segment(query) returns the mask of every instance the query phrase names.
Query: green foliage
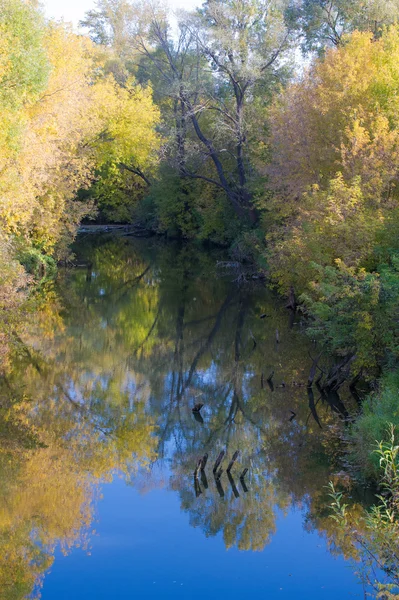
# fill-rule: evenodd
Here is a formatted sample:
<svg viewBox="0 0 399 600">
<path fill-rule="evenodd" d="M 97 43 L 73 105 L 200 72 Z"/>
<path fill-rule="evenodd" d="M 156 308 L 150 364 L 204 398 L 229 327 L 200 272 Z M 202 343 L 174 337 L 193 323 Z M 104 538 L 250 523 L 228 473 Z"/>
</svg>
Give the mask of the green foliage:
<svg viewBox="0 0 399 600">
<path fill-rule="evenodd" d="M 324 267 L 311 263 L 315 276 L 312 293 L 303 294 L 301 298 L 307 311 L 314 319 L 309 328 L 310 335 L 317 338 L 328 346 L 331 351 L 341 355 L 356 354 L 356 367 L 374 370 L 380 365 L 393 366 L 399 358 L 399 330 L 396 318 L 399 307 L 399 286 L 398 261 L 395 255 L 389 265 L 385 264 L 381 265 L 376 272 L 369 273 L 363 269 L 348 268 L 345 264 L 339 261 L 335 267 Z"/>
<path fill-rule="evenodd" d="M 149 199 L 153 204 L 157 217 L 159 231 L 165 232 L 172 237 L 176 237 L 193 238 L 197 236 L 201 221 L 196 202 L 196 191 L 199 187 L 195 181 L 181 179 L 177 174 L 165 166 L 161 171 L 161 178 L 151 189 L 149 195 Z"/>
<path fill-rule="evenodd" d="M 297 2 L 291 2 L 286 13 L 287 18 L 292 27 L 299 31 L 302 35 L 302 48 L 304 52 L 313 51 L 323 52 L 326 47 L 337 46 L 345 42 L 345 36 L 355 30 L 372 32 L 374 36 L 379 36 L 384 25 L 389 25 L 396 22 L 399 6 L 397 0 L 301 0 Z"/>
<path fill-rule="evenodd" d="M 0 0 L 0 31 L 1 35 L 0 50 L 0 93 L 1 103 L 12 108 L 17 108 L 28 102 L 34 101 L 45 88 L 50 70 L 50 65 L 44 45 L 45 26 L 44 19 L 39 11 L 29 2 L 22 2 L 18 0 Z"/>
<path fill-rule="evenodd" d="M 350 440 L 350 454 L 352 462 L 356 465 L 366 477 L 378 477 L 379 470 L 378 456 L 375 452 L 375 446 L 377 440 L 384 444 L 389 442 L 390 438 L 386 423 L 392 423 L 395 427 L 399 427 L 399 405 L 398 401 L 399 389 L 399 370 L 387 372 L 380 381 L 378 390 L 370 394 L 363 404 L 361 414 L 357 419 L 352 428 Z"/>
<path fill-rule="evenodd" d="M 247 229 L 240 232 L 235 237 L 230 249 L 230 253 L 232 257 L 240 262 L 248 262 L 259 265 L 263 269 L 267 267 L 267 264 L 264 259 L 263 235 L 261 229 Z"/>
<path fill-rule="evenodd" d="M 97 180 L 94 184 L 88 191 L 88 196 L 94 198 L 98 209 L 100 218 L 108 222 L 131 222 L 137 205 L 145 193 L 146 189 L 143 182 L 136 176 L 127 172 L 122 170 L 115 162 L 109 162 L 102 166 L 96 173 Z"/>
<path fill-rule="evenodd" d="M 289 86 L 271 110 L 271 135 L 273 159 L 269 170 L 271 187 L 276 192 L 265 220 L 271 228 L 266 235 L 269 245 L 267 256 L 273 278 L 279 290 L 286 294 L 292 285 L 303 301 L 306 312 L 314 319 L 309 333 L 326 344 L 329 350 L 341 355 L 357 355 L 353 368 L 363 368 L 366 375 L 374 376 L 380 366 L 394 366 L 399 356 L 397 315 L 399 292 L 398 253 L 399 202 L 397 188 L 397 175 L 399 163 L 399 127 L 397 118 L 399 35 L 399 27 L 393 26 L 382 31 L 382 35 L 376 40 L 368 33 L 355 32 L 338 48 L 327 52 L 324 59 L 317 59 L 302 80 Z"/>
<path fill-rule="evenodd" d="M 362 569 L 359 573 L 365 583 L 373 587 L 377 598 L 394 599 L 399 598 L 399 558 L 397 552 L 397 543 L 399 532 L 399 449 L 396 437 L 397 428 L 391 423 L 385 420 L 383 431 L 378 432 L 383 436 L 383 441 L 374 441 L 372 449 L 375 456 L 376 468 L 376 473 L 379 479 L 381 492 L 376 498 L 378 502 L 368 511 L 355 521 L 351 517 L 348 507 L 343 501 L 343 493 L 336 490 L 334 485 L 330 482 L 330 491 L 332 516 L 342 531 L 343 537 L 348 539 L 357 552 L 357 560 L 362 559 Z"/>
<path fill-rule="evenodd" d="M 136 219 L 146 223 L 152 228 L 166 234 L 171 237 L 181 237 L 187 239 L 197 239 L 205 241 L 211 241 L 218 244 L 227 245 L 236 238 L 242 228 L 239 221 L 224 195 L 216 190 L 210 185 L 196 179 L 182 178 L 168 166 L 162 165 L 159 172 L 159 178 L 152 186 L 145 200 L 140 203 L 134 213 Z"/>
<path fill-rule="evenodd" d="M 150 87 L 144 88 L 136 84 L 135 80 L 130 79 L 120 86 L 112 76 L 107 76 L 103 83 L 98 82 L 99 91 L 97 101 L 97 108 L 103 120 L 104 130 L 100 132 L 97 139 L 92 143 L 96 168 L 95 182 L 89 191 L 89 197 L 94 198 L 101 215 L 111 221 L 130 221 L 136 204 L 142 198 L 150 180 L 144 173 L 151 177 L 157 162 L 157 153 L 161 140 L 155 129 L 159 119 L 159 112 L 152 100 L 152 91 Z"/>
<path fill-rule="evenodd" d="M 25 298 L 25 284 L 34 279 L 51 277 L 55 270 L 55 261 L 68 257 L 68 248 L 83 217 L 93 212 L 93 199 L 86 193 L 76 197 L 79 190 L 86 189 L 96 180 L 103 207 L 111 207 L 114 219 L 125 219 L 130 207 L 125 199 L 142 195 L 142 184 L 135 172 L 155 165 L 160 138 L 155 129 L 160 113 L 153 104 L 151 88 L 141 88 L 131 77 L 119 85 L 106 69 L 103 55 L 88 38 L 74 34 L 69 26 L 45 21 L 36 2 L 28 0 L 0 0 L 0 279 L 3 284 L 4 299 L 0 299 L 1 309 L 14 307 L 17 315 L 22 306 L 20 299 Z M 12 334 L 11 317 L 8 313 L 0 323 L 0 344 L 7 346 Z M 96 171 L 103 177 L 101 184 L 96 178 Z M 25 277 L 21 264 L 32 277 Z"/>
<path fill-rule="evenodd" d="M 114 45 L 117 51 L 122 53 L 126 51 L 129 23 L 134 16 L 134 11 L 131 3 L 125 0 L 97 0 L 95 8 L 87 12 L 85 19 L 80 22 L 80 26 L 88 29 L 91 38 L 96 43 L 105 46 L 109 46 Z"/>
<path fill-rule="evenodd" d="M 313 263 L 323 267 L 332 266 L 338 262 L 342 262 L 349 267 L 361 265 L 371 256 L 385 222 L 376 209 L 375 202 L 368 199 L 363 192 L 359 177 L 347 183 L 340 172 L 336 177 L 329 181 L 327 189 L 323 191 L 317 184 L 303 194 L 300 207 L 294 215 L 284 223 L 284 228 L 277 227 L 268 237 L 271 244 L 269 255 L 273 271 L 273 277 L 283 291 L 292 285 L 299 290 L 305 291 L 312 287 L 314 279 L 318 279 Z"/>
<path fill-rule="evenodd" d="M 375 208 L 381 210 L 390 200 L 388 208 L 393 208 L 398 158 L 398 82 L 399 30 L 396 25 L 384 30 L 380 39 L 374 42 L 370 33 L 354 32 L 344 46 L 329 51 L 323 60 L 317 59 L 299 82 L 292 83 L 276 100 L 270 118 L 273 161 L 269 172 L 275 188 L 294 202 L 283 208 L 294 210 L 299 207 L 302 195 L 316 184 L 325 191 L 340 172 L 348 185 L 359 177 L 358 183 L 365 198 L 371 202 L 374 197 Z"/>
<path fill-rule="evenodd" d="M 13 330 L 16 324 L 21 320 L 22 314 L 22 307 L 26 297 L 26 289 L 29 279 L 20 263 L 15 258 L 15 248 L 10 239 L 4 236 L 0 233 L 0 366 L 3 367 L 8 363 L 8 359 L 10 352 L 10 342 Z"/>
<path fill-rule="evenodd" d="M 38 249 L 31 247 L 17 252 L 16 257 L 17 259 L 25 269 L 27 273 L 35 276 L 35 278 L 52 277 L 57 273 L 57 266 L 55 260 L 50 256 L 44 254 Z"/>
<path fill-rule="evenodd" d="M 287 78 L 290 46 L 290 33 L 285 26 L 282 6 L 279 1 L 247 0 L 240 2 L 212 0 L 204 3 L 201 9 L 180 19 L 174 32 L 164 6 L 123 0 L 97 0 L 95 9 L 88 12 L 83 23 L 95 43 L 109 46 L 108 67 L 118 82 L 123 82 L 123 73 L 131 72 L 133 63 L 137 64 L 136 77 L 144 85 L 152 84 L 154 99 L 162 115 L 160 127 L 164 138 L 158 173 L 147 178 L 153 183 L 148 197 L 144 194 L 137 200 L 126 192 L 126 212 L 117 210 L 124 187 L 107 178 L 99 182 L 102 189 L 95 192 L 101 209 L 110 218 L 115 210 L 118 216 L 129 213 L 128 198 L 132 198 L 133 214 L 142 217 L 146 207 L 151 209 L 148 221 L 170 235 L 229 243 L 240 229 L 237 224 L 247 225 L 256 221 L 254 192 L 265 153 L 260 138 L 265 137 L 267 129 L 265 111 L 278 84 Z M 108 193 L 110 197 L 108 208 L 104 209 Z M 226 209 L 226 199 L 231 209 Z"/>
</svg>

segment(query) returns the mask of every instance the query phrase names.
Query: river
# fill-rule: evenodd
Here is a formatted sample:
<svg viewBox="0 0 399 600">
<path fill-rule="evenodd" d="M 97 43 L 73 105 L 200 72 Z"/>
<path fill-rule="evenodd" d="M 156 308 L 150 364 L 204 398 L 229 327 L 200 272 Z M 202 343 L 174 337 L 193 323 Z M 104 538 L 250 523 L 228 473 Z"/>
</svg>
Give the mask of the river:
<svg viewBox="0 0 399 600">
<path fill-rule="evenodd" d="M 81 236 L 76 246 L 76 268 L 61 270 L 56 282 L 47 282 L 36 294 L 35 314 L 26 323 L 18 355 L 1 385 L 0 440 L 0 597 L 14 600 L 41 595 L 44 600 L 148 598 L 312 599 L 363 598 L 366 591 L 357 572 L 361 570 L 329 514 L 328 481 L 343 481 L 340 439 L 356 403 L 348 394 L 327 399 L 305 388 L 316 347 L 307 337 L 301 315 L 293 316 L 262 281 L 249 278 L 239 284 L 236 272 L 216 265 L 225 258 L 221 250 L 204 251 L 194 246 L 102 234 Z M 213 474 L 213 465 L 222 449 L 225 453 L 218 476 Z M 199 459 L 208 454 L 205 470 L 193 476 Z M 227 465 L 238 450 L 239 455 L 228 474 Z M 191 409 L 197 404 L 204 405 L 196 414 Z"/>
</svg>

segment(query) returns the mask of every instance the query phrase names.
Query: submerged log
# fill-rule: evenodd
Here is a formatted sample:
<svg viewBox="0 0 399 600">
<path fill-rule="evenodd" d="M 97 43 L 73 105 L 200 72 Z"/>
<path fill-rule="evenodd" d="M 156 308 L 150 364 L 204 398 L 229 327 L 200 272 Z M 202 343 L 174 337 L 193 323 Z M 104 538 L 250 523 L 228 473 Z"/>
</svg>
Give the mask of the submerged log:
<svg viewBox="0 0 399 600">
<path fill-rule="evenodd" d="M 193 415 L 195 420 L 202 425 L 204 422 L 204 420 L 200 412 L 194 412 L 193 410 Z"/>
<path fill-rule="evenodd" d="M 202 491 L 198 480 L 195 476 L 194 478 L 194 482 L 195 496 L 198 498 L 202 493 Z"/>
<path fill-rule="evenodd" d="M 337 365 L 331 370 L 323 387 L 327 391 L 337 391 L 347 379 L 350 373 L 350 367 L 352 363 L 357 357 L 354 355 L 348 355 L 341 363 Z"/>
<path fill-rule="evenodd" d="M 349 385 L 349 389 L 352 396 L 355 400 L 357 403 L 359 407 L 361 407 L 362 401 L 362 399 L 356 388 L 356 384 L 360 379 L 362 375 L 362 368 L 358 373 L 352 380 Z"/>
<path fill-rule="evenodd" d="M 221 480 L 215 477 L 215 483 L 220 497 L 223 498 L 224 496 L 224 491 L 220 481 Z"/>
<path fill-rule="evenodd" d="M 194 472 L 194 477 L 197 478 L 198 478 L 199 473 L 204 471 L 205 467 L 207 463 L 208 458 L 208 454 L 206 453 L 205 455 L 199 458 L 197 464 L 196 468 Z"/>
<path fill-rule="evenodd" d="M 249 330 L 250 335 L 253 341 L 253 351 L 256 348 L 257 344 L 256 340 L 251 330 Z"/>
<path fill-rule="evenodd" d="M 307 391 L 308 395 L 308 403 L 310 411 L 315 421 L 319 427 L 322 430 L 322 426 L 319 419 L 316 409 L 316 405 L 315 403 L 313 389 L 308 387 Z"/>
<path fill-rule="evenodd" d="M 337 413 L 347 424 L 349 419 L 349 414 L 338 393 L 336 390 L 331 390 L 327 392 L 326 398 L 333 411 Z"/>
<path fill-rule="evenodd" d="M 351 381 L 349 385 L 350 390 L 352 390 L 356 385 L 360 379 L 362 375 L 362 368 L 357 374 Z"/>
</svg>

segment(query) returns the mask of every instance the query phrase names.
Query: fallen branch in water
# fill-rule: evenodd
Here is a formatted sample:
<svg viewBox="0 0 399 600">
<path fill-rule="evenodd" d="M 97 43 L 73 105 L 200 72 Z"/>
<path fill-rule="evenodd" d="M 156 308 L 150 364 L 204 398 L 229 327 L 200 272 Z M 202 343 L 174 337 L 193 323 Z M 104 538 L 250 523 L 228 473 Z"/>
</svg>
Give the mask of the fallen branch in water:
<svg viewBox="0 0 399 600">
<path fill-rule="evenodd" d="M 196 468 L 194 472 L 194 478 L 197 479 L 198 479 L 198 476 L 201 470 L 202 460 L 202 458 L 198 459 L 198 460 Z"/>
<path fill-rule="evenodd" d="M 229 471 L 227 474 L 227 475 L 235 498 L 238 498 L 240 495 L 238 491 L 233 478 L 230 473 Z"/>
<path fill-rule="evenodd" d="M 202 457 L 201 462 L 201 471 L 203 472 L 205 469 L 208 459 L 208 455 L 207 453 Z"/>
<path fill-rule="evenodd" d="M 223 449 L 218 456 L 214 465 L 213 469 L 213 473 L 215 474 L 219 466 L 222 461 L 225 454 L 225 452 Z"/>
<path fill-rule="evenodd" d="M 318 367 L 318 363 L 322 355 L 322 351 L 316 359 L 315 359 L 311 357 L 312 361 L 312 365 L 310 371 L 308 379 L 307 387 L 312 387 L 315 375 Z"/>
<path fill-rule="evenodd" d="M 234 464 L 238 458 L 239 456 L 240 451 L 238 449 L 234 454 L 227 468 L 227 473 L 231 473 L 230 472 Z"/>
<path fill-rule="evenodd" d="M 217 261 L 216 266 L 216 267 L 221 268 L 236 268 L 234 269 L 240 268 L 242 267 L 242 263 L 235 261 Z"/>
<path fill-rule="evenodd" d="M 245 476 L 248 471 L 248 468 L 245 468 L 242 472 L 239 478 L 242 479 L 244 479 Z"/>
<path fill-rule="evenodd" d="M 327 391 L 337 391 L 347 379 L 350 373 L 350 367 L 353 362 L 356 358 L 356 355 L 347 355 L 342 362 L 331 369 L 329 374 L 324 385 L 323 384 L 323 389 Z"/>
</svg>

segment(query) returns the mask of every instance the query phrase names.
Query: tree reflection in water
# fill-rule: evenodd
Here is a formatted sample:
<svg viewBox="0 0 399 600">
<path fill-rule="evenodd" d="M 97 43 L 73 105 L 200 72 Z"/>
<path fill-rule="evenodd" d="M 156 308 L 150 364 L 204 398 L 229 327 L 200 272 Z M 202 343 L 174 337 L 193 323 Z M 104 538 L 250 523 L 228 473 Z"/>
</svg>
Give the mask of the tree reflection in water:
<svg viewBox="0 0 399 600">
<path fill-rule="evenodd" d="M 236 546 L 243 550 L 262 550 L 276 530 L 276 511 L 287 511 L 293 504 L 306 510 L 308 528 L 317 527 L 334 541 L 334 521 L 327 519 L 325 486 L 336 466 L 337 436 L 344 427 L 348 408 L 338 396 L 333 399 L 307 392 L 305 385 L 312 362 L 309 355 L 316 352 L 301 331 L 300 315 L 293 319 L 263 284 L 247 282 L 242 286 L 214 273 L 219 251 L 203 252 L 194 247 L 103 236 L 80 242 L 77 268 L 60 274 L 57 284 L 49 284 L 37 294 L 35 315 L 22 326 L 20 345 L 11 369 L 2 380 L 0 420 L 0 586 L 7 600 L 25 597 L 39 582 L 51 563 L 57 544 L 66 552 L 78 545 L 88 545 L 95 502 L 101 482 L 110 481 L 117 472 L 142 490 L 166 483 L 180 495 L 182 510 L 188 512 L 192 526 L 200 526 L 207 536 L 222 532 L 226 547 Z M 219 451 L 225 450 L 224 470 L 236 449 L 241 452 L 229 475 L 224 472 L 218 481 L 211 471 Z M 200 457 L 207 453 L 209 457 L 205 471 L 196 480 L 193 473 Z M 204 405 L 200 413 L 193 415 L 192 408 L 198 401 Z M 345 552 L 341 539 L 334 546 Z M 245 468 L 249 470 L 244 479 L 238 478 Z M 266 381 L 273 371 L 272 385 Z"/>
</svg>

